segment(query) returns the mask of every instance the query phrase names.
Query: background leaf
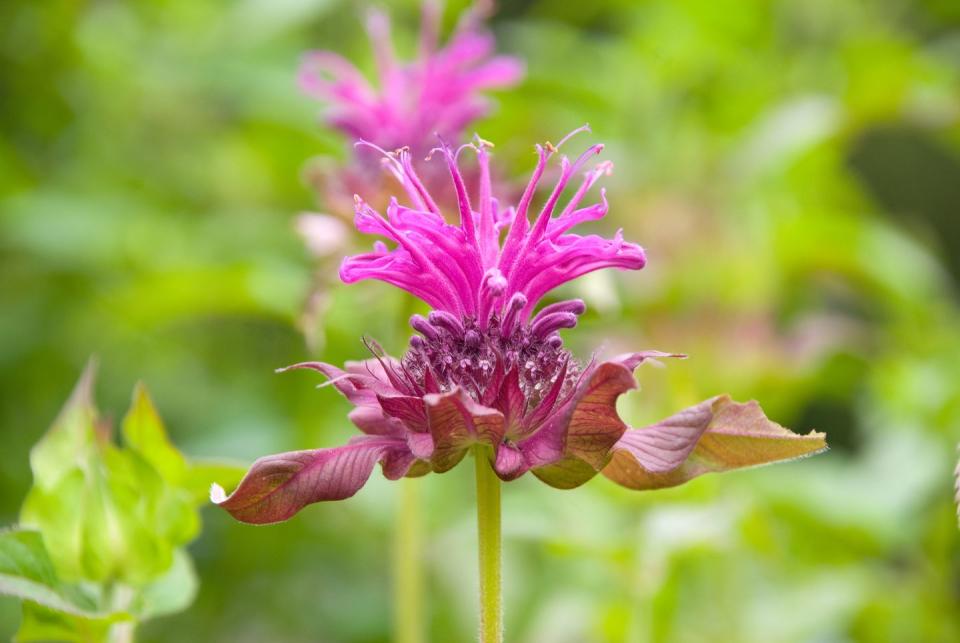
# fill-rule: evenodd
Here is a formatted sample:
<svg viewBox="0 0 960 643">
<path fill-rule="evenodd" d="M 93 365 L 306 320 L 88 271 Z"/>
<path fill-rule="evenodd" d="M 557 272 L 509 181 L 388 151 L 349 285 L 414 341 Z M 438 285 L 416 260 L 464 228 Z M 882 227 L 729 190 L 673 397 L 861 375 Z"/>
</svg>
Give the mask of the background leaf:
<svg viewBox="0 0 960 643">
<path fill-rule="evenodd" d="M 186 609 L 196 596 L 198 582 L 189 557 L 182 547 L 200 532 L 198 507 L 207 503 L 205 488 L 201 497 L 199 485 L 209 486 L 209 476 L 222 475 L 225 480 L 238 479 L 243 470 L 223 462 L 190 463 L 172 444 L 144 386 L 138 384 L 122 428 L 123 448 L 113 444 L 105 424 L 100 424 L 92 398 L 93 372 L 90 366 L 55 423 L 35 449 L 33 463 L 38 472 L 38 483 L 29 491 L 21 513 L 21 523 L 38 531 L 6 531 L 0 540 L 0 591 L 26 600 L 18 640 L 58 640 L 99 641 L 112 632 L 110 624 L 124 619 L 140 621 Z M 133 628 L 133 622 L 115 626 Z"/>
<path fill-rule="evenodd" d="M 98 620 L 106 618 L 107 614 L 99 609 L 97 598 L 79 586 L 66 584 L 61 581 L 43 543 L 42 536 L 36 531 L 13 529 L 0 532 L 0 592 L 40 605 L 49 609 L 75 616 Z M 112 618 L 122 618 L 121 614 Z"/>
</svg>

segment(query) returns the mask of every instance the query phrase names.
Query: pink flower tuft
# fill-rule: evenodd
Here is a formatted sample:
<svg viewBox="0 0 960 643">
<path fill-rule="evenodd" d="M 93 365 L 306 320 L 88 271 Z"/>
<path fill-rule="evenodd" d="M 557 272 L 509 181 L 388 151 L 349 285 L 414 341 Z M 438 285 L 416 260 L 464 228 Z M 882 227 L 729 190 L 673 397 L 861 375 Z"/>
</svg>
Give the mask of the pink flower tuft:
<svg viewBox="0 0 960 643">
<path fill-rule="evenodd" d="M 609 208 L 602 190 L 597 204 L 581 205 L 587 192 L 612 166 L 603 162 L 583 174 L 580 185 L 561 208 L 560 199 L 568 184 L 591 158 L 602 151 L 602 145 L 593 145 L 573 161 L 562 156 L 559 178 L 533 222 L 529 220 L 533 198 L 549 161 L 560 147 L 549 144 L 536 147 L 539 159 L 532 176 L 517 205 L 503 208 L 491 190 L 488 144 L 477 137 L 476 142 L 455 150 L 443 143 L 438 149 L 447 165 L 456 197 L 459 225 L 449 224 L 414 169 L 410 151 L 383 152 L 387 165 L 404 188 L 411 204 L 407 207 L 392 199 L 384 217 L 357 196 L 355 222 L 358 231 L 384 237 L 397 244 L 392 250 L 378 242 L 371 253 L 345 258 L 339 274 L 346 284 L 365 279 L 379 279 L 408 291 L 439 311 L 475 319 L 483 330 L 494 316 L 510 329 L 524 325 L 542 297 L 557 287 L 590 272 L 604 268 L 639 269 L 647 263 L 642 247 L 623 240 L 619 231 L 612 240 L 595 235 L 580 236 L 569 231 L 581 222 L 602 218 Z M 557 329 L 573 326 L 578 310 L 545 310 L 532 324 L 544 338 Z M 468 148 L 476 151 L 480 170 L 477 199 L 472 202 L 459 167 L 459 155 Z"/>
<path fill-rule="evenodd" d="M 378 83 L 373 86 L 349 61 L 330 51 L 314 51 L 307 54 L 299 74 L 300 84 L 304 91 L 329 105 L 326 121 L 353 140 L 364 139 L 387 149 L 408 145 L 417 153 L 422 153 L 431 145 L 435 134 L 457 141 L 469 123 L 486 114 L 491 106 L 482 91 L 510 87 L 518 82 L 523 74 L 523 64 L 514 57 L 494 56 L 494 37 L 482 27 L 485 10 L 474 6 L 463 15 L 453 35 L 445 46 L 438 46 L 440 19 L 437 2 L 424 2 L 418 55 L 414 60 L 405 62 L 398 59 L 393 49 L 388 16 L 374 9 L 368 14 L 367 28 L 373 47 L 377 65 Z"/>
</svg>

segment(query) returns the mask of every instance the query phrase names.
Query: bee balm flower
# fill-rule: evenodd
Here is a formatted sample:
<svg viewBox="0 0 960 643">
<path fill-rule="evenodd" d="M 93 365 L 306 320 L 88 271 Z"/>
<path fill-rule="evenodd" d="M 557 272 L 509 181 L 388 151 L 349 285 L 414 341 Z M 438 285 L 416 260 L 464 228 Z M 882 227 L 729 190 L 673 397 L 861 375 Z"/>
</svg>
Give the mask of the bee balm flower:
<svg viewBox="0 0 960 643">
<path fill-rule="evenodd" d="M 523 76 L 523 65 L 517 59 L 506 56 L 493 56 L 494 37 L 483 29 L 484 8 L 476 6 L 463 15 L 454 33 L 444 47 L 438 46 L 440 19 L 437 3 L 428 1 L 424 3 L 418 55 L 413 61 L 401 62 L 392 49 L 389 20 L 384 13 L 370 11 L 367 27 L 377 62 L 378 86 L 372 85 L 350 62 L 330 51 L 316 51 L 308 53 L 300 72 L 300 83 L 305 92 L 325 102 L 330 107 L 326 118 L 330 125 L 346 134 L 351 140 L 364 139 L 388 149 L 409 145 L 418 153 L 425 153 L 433 143 L 435 133 L 454 140 L 459 138 L 467 125 L 487 112 L 490 106 L 481 91 L 512 86 Z"/>
<path fill-rule="evenodd" d="M 212 499 L 242 522 L 265 523 L 285 520 L 311 502 L 348 498 L 361 488 L 379 461 L 388 479 L 444 472 L 455 466 L 474 445 L 485 445 L 494 471 L 503 480 L 512 480 L 529 471 L 551 486 L 572 489 L 600 473 L 634 490 L 673 486 L 705 473 L 798 457 L 825 449 L 824 434 L 797 435 L 767 420 L 756 403 L 738 404 L 723 396 L 712 398 L 649 427 L 629 428 L 616 414 L 615 399 L 636 386 L 632 372 L 646 359 L 681 356 L 653 351 L 631 353 L 600 363 L 578 361 L 564 346 L 559 331 L 575 327 L 585 304 L 575 299 L 538 307 L 543 297 L 560 285 L 599 269 L 639 270 L 647 263 L 643 249 L 616 234 L 612 239 L 570 232 L 579 223 L 602 218 L 609 209 L 602 190 L 598 202 L 583 203 L 589 190 L 611 167 L 603 162 L 585 171 L 569 199 L 560 204 L 565 190 L 603 146 L 595 144 L 573 160 L 561 156 L 559 178 L 536 213 L 532 205 L 538 185 L 558 146 L 537 146 L 538 162 L 518 204 L 503 209 L 491 190 L 489 144 L 479 139 L 456 150 L 444 144 L 438 149 L 448 169 L 456 198 L 459 225 L 449 224 L 416 173 L 408 149 L 382 154 L 407 195 L 407 206 L 393 198 L 383 216 L 356 196 L 356 228 L 391 242 L 377 241 L 372 252 L 344 259 L 339 275 L 347 283 L 374 278 L 404 289 L 432 306 L 432 313 L 410 319 L 415 333 L 404 356 L 396 360 L 371 344 L 373 358 L 339 367 L 319 362 L 292 365 L 321 372 L 355 407 L 348 417 L 365 434 L 338 448 L 301 451 L 260 458 L 229 497 L 216 487 Z M 478 155 L 479 184 L 475 200 L 470 197 L 459 166 L 459 156 L 470 149 Z"/>
<path fill-rule="evenodd" d="M 420 38 L 416 57 L 408 61 L 400 60 L 393 50 L 389 19 L 385 14 L 372 9 L 368 16 L 367 29 L 377 62 L 377 79 L 373 84 L 351 63 L 332 51 L 313 51 L 306 55 L 299 74 L 301 89 L 326 104 L 326 122 L 352 140 L 363 139 L 387 150 L 409 145 L 414 154 L 422 156 L 433 146 L 438 134 L 448 140 L 460 141 L 466 128 L 489 111 L 491 102 L 484 96 L 484 91 L 512 87 L 523 77 L 524 64 L 515 57 L 494 55 L 495 42 L 492 34 L 484 28 L 484 19 L 491 10 L 490 3 L 478 2 L 463 14 L 450 39 L 443 45 L 439 45 L 440 13 L 438 2 L 427 0 L 423 5 Z M 307 171 L 307 179 L 321 195 L 325 210 L 348 218 L 352 210 L 352 195 L 361 190 L 371 202 L 379 203 L 386 198 L 380 154 L 369 147 L 355 147 L 353 161 L 346 165 L 327 159 L 317 159 Z M 316 222 L 318 215 L 302 215 L 298 220 L 298 227 L 309 248 L 327 245 Z M 423 178 L 443 200 L 448 196 L 443 190 L 445 179 L 441 173 L 430 173 Z"/>
</svg>

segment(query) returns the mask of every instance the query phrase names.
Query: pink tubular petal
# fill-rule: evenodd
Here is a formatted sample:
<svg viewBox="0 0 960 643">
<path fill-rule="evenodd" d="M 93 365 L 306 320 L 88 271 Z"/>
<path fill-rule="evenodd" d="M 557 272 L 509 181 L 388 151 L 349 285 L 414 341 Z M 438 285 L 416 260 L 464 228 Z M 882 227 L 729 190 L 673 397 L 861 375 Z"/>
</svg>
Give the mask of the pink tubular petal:
<svg viewBox="0 0 960 643">
<path fill-rule="evenodd" d="M 455 150 L 442 141 L 438 149 L 446 159 L 461 225 L 448 225 L 423 185 L 415 178 L 407 152 L 385 153 L 415 205 L 410 209 L 392 201 L 385 218 L 358 199 L 356 226 L 361 232 L 383 236 L 396 243 L 396 247 L 344 259 L 340 277 L 349 284 L 364 279 L 377 279 L 402 288 L 427 302 L 433 309 L 475 318 L 484 329 L 492 317 L 500 317 L 504 334 L 512 333 L 518 325 L 525 325 L 542 297 L 555 288 L 593 271 L 609 268 L 635 270 L 644 267 L 647 258 L 641 246 L 624 241 L 619 231 L 611 240 L 597 235 L 582 236 L 567 232 L 578 223 L 602 217 L 607 212 L 607 202 L 601 190 L 601 202 L 577 209 L 590 187 L 609 170 L 609 163 L 601 163 L 596 169 L 587 172 L 582 183 L 558 217 L 552 216 L 571 178 L 603 146 L 593 145 L 571 162 L 566 156 L 562 159 L 560 176 L 532 226 L 528 218 L 541 179 L 557 147 L 549 144 L 536 146 L 539 160 L 516 208 L 499 209 L 490 184 L 489 144 L 479 138 Z M 474 211 L 458 163 L 459 153 L 467 147 L 477 150 L 479 169 L 479 200 Z M 572 317 L 555 317 L 544 334 L 573 325 Z M 522 306 L 514 308 L 519 296 L 525 300 Z M 501 244 L 502 228 L 509 229 Z M 429 203 L 429 211 L 422 210 Z"/>
<path fill-rule="evenodd" d="M 268 524 L 287 520 L 308 504 L 322 501 L 341 500 L 354 495 L 367 481 L 375 464 L 388 456 L 393 457 L 407 450 L 403 440 L 375 437 L 360 437 L 343 447 L 290 452 L 257 459 L 233 493 L 224 497 L 222 488 L 215 487 L 211 495 L 215 503 L 226 510 L 237 520 L 253 524 Z M 402 467 L 396 467 L 394 474 Z"/>
<path fill-rule="evenodd" d="M 531 303 L 524 313 L 529 314 L 536 302 L 549 292 L 563 284 L 574 280 L 593 271 L 609 268 L 637 270 L 645 267 L 646 259 L 643 249 L 635 244 L 625 242 L 618 236 L 611 241 L 595 235 L 585 237 L 569 234 L 559 238 L 556 244 L 543 244 L 528 255 L 522 266 L 512 278 L 510 287 L 524 292 Z"/>
<path fill-rule="evenodd" d="M 592 145 L 588 150 L 581 154 L 572 165 L 566 157 L 563 158 L 561 175 L 553 191 L 541 211 L 527 241 L 527 247 L 537 242 L 547 229 L 558 201 L 573 174 L 578 171 L 590 156 L 601 153 L 603 144 Z"/>
<path fill-rule="evenodd" d="M 489 161 L 488 145 L 476 136 L 476 144 L 479 169 L 479 209 L 480 219 L 478 232 L 482 265 L 493 266 L 499 249 L 498 234 L 495 228 L 495 215 L 493 202 Z M 506 286 L 506 281 L 499 269 L 493 268 L 503 283 L 502 291 Z M 488 311 L 481 310 L 481 319 L 483 319 L 483 314 Z"/>
<path fill-rule="evenodd" d="M 960 521 L 960 463 L 959 461 L 954 471 L 955 481 L 954 488 L 955 494 L 954 499 L 957 506 L 957 511 L 958 521 Z M 958 450 L 960 450 L 960 446 L 958 446 Z"/>
<path fill-rule="evenodd" d="M 518 59 L 506 56 L 499 56 L 493 58 L 487 63 L 464 75 L 470 85 L 475 89 L 493 89 L 508 88 L 520 82 L 525 74 L 525 65 Z"/>
<path fill-rule="evenodd" d="M 477 241 L 476 236 L 477 232 L 472 210 L 466 190 L 463 178 L 459 170 L 455 154 L 445 142 L 441 146 L 455 189 L 460 217 L 460 227 L 464 234 L 467 244 L 476 245 Z"/>
<path fill-rule="evenodd" d="M 522 243 L 528 235 L 529 225 L 527 214 L 538 185 L 554 149 L 537 145 L 538 162 L 513 215 L 513 220 L 506 239 L 503 245 L 497 267 L 506 275 L 511 274 L 516 261 Z"/>
<path fill-rule="evenodd" d="M 341 279 L 347 283 L 369 278 L 375 278 L 400 287 L 423 299 L 435 307 L 462 315 L 475 311 L 474 303 L 477 284 L 472 284 L 463 279 L 458 263 L 452 261 L 449 252 L 452 247 L 445 236 L 444 242 L 437 244 L 435 239 L 423 235 L 414 228 L 400 227 L 385 218 L 361 201 L 357 202 L 356 224 L 359 231 L 385 236 L 398 244 L 397 250 L 384 255 L 363 255 L 345 258 L 341 267 Z M 469 260 L 469 253 L 463 251 L 465 263 Z"/>
<path fill-rule="evenodd" d="M 387 85 L 396 72 L 397 62 L 392 45 L 390 17 L 377 9 L 370 9 L 367 16 L 367 31 L 370 38 L 382 84 Z"/>
<path fill-rule="evenodd" d="M 640 490 L 675 486 L 705 473 L 717 472 L 803 457 L 824 451 L 827 447 L 823 433 L 796 434 L 769 420 L 756 402 L 736 403 L 729 396 L 721 395 L 704 401 L 649 427 L 627 431 L 614 447 L 614 456 L 602 471 L 604 475 L 623 486 Z"/>
</svg>

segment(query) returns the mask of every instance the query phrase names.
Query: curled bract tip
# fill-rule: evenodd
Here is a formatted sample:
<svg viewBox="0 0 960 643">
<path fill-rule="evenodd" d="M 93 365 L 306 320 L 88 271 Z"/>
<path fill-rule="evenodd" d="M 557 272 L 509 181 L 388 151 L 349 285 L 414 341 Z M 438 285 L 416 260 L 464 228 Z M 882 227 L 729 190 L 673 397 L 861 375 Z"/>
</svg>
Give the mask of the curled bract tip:
<svg viewBox="0 0 960 643">
<path fill-rule="evenodd" d="M 211 502 L 218 505 L 223 503 L 226 500 L 227 496 L 222 486 L 215 482 L 211 484 L 209 495 Z"/>
</svg>

